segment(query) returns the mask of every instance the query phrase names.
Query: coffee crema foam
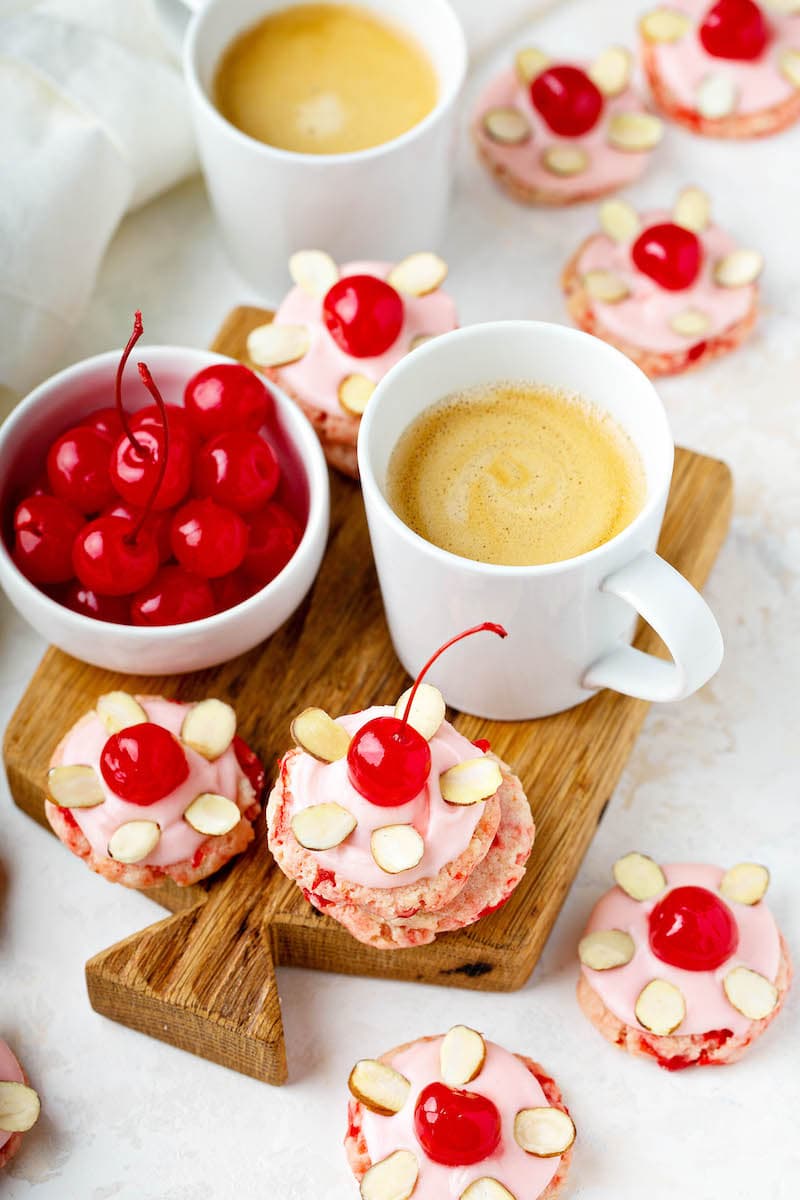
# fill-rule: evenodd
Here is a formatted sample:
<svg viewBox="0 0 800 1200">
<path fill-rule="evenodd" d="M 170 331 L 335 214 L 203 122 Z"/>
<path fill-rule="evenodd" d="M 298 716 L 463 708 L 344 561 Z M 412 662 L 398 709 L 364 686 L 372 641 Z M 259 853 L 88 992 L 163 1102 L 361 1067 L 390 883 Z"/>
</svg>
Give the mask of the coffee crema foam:
<svg viewBox="0 0 800 1200">
<path fill-rule="evenodd" d="M 544 386 L 508 382 L 469 390 L 445 398 L 421 413 L 401 436 L 389 462 L 387 499 L 397 515 L 408 527 L 439 548 L 475 561 L 508 566 L 541 565 L 575 557 L 604 544 L 629 525 L 642 508 L 647 488 L 640 454 L 627 434 L 609 415 L 587 401 Z"/>
</svg>

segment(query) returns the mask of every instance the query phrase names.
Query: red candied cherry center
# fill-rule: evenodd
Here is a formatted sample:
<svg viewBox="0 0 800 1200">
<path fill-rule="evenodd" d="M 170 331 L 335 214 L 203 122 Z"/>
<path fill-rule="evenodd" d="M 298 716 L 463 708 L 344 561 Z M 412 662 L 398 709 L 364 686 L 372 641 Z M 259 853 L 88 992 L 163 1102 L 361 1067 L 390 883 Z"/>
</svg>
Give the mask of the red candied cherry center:
<svg viewBox="0 0 800 1200">
<path fill-rule="evenodd" d="M 715 970 L 731 957 L 738 945 L 738 929 L 734 916 L 722 900 L 709 890 L 698 886 L 685 886 L 672 889 L 651 911 L 649 919 L 649 938 L 652 951 L 662 961 L 676 967 L 692 971 Z"/>
<path fill-rule="evenodd" d="M 674 291 L 686 289 L 693 284 L 699 273 L 702 261 L 702 246 L 695 233 L 670 221 L 647 228 L 638 237 L 632 248 L 632 258 L 638 269 L 650 277 L 664 289 Z"/>
<path fill-rule="evenodd" d="M 170 794 L 189 776 L 189 765 L 185 752 L 175 737 L 162 726 L 148 722 L 131 726 L 109 737 L 101 754 L 100 765 L 103 778 L 114 793 L 133 804 L 147 806 Z"/>
<path fill-rule="evenodd" d="M 400 334 L 404 317 L 403 301 L 398 293 L 390 284 L 372 275 L 353 275 L 341 278 L 330 288 L 323 301 L 323 318 L 327 329 L 336 343 L 345 353 L 358 358 L 374 357 L 382 354 L 392 346 Z"/>
<path fill-rule="evenodd" d="M 415 1105 L 414 1118 L 415 1133 L 422 1148 L 431 1159 L 438 1163 L 449 1166 L 466 1166 L 482 1161 L 491 1155 L 499 1144 L 501 1135 L 501 1119 L 498 1109 L 489 1098 L 469 1091 L 453 1089 L 442 1083 L 434 1082 L 421 1091 Z"/>
<path fill-rule="evenodd" d="M 761 56 L 769 39 L 769 28 L 760 6 L 752 0 L 719 0 L 707 11 L 699 30 L 699 37 L 706 51 L 712 56 L 730 60 L 751 61 Z"/>
<path fill-rule="evenodd" d="M 597 124 L 603 109 L 603 96 L 599 89 L 586 73 L 578 67 L 567 65 L 549 67 L 539 74 L 530 84 L 530 99 L 552 131 L 562 137 L 578 137 L 590 131 Z"/>
<path fill-rule="evenodd" d="M 256 431 L 271 418 L 274 408 L 272 397 L 264 384 L 252 371 L 240 364 L 220 363 L 205 368 L 190 379 L 184 390 L 184 405 L 190 422 L 199 436 L 204 440 L 233 429 Z"/>
</svg>

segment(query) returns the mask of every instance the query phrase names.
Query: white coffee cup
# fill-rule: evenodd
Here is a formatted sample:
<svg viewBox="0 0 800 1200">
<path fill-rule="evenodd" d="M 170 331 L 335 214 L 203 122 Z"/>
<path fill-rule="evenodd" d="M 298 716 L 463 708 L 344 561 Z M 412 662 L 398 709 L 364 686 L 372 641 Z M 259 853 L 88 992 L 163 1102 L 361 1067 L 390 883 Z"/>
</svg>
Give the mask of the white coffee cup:
<svg viewBox="0 0 800 1200">
<path fill-rule="evenodd" d="M 400 361 L 377 386 L 361 422 L 358 457 L 369 530 L 390 632 L 398 658 L 413 676 L 437 646 L 461 630 L 486 620 L 502 623 L 510 634 L 504 641 L 486 634 L 454 647 L 436 663 L 430 677 L 454 707 L 479 716 L 507 720 L 537 718 L 574 707 L 603 687 L 651 701 L 684 699 L 710 679 L 721 663 L 724 645 L 716 621 L 699 593 L 655 552 L 672 476 L 674 448 L 664 408 L 651 382 L 626 356 L 597 338 L 561 325 L 524 321 L 510 321 L 467 327 L 431 340 Z M 514 380 L 529 381 L 580 395 L 607 412 L 627 431 L 640 452 L 646 476 L 646 501 L 631 524 L 602 546 L 570 560 L 529 567 L 487 565 L 440 550 L 409 529 L 392 510 L 386 498 L 387 467 L 398 438 L 415 416 L 448 394 L 479 385 Z M 670 663 L 630 646 L 638 615 L 643 616 L 661 637 L 673 657 Z"/>
<path fill-rule="evenodd" d="M 439 79 L 439 98 L 433 110 L 413 128 L 391 141 L 363 151 L 330 155 L 308 155 L 274 148 L 244 134 L 221 115 L 210 98 L 214 75 L 222 53 L 236 36 L 273 11 L 296 6 L 301 0 L 156 0 L 166 29 L 180 42 L 199 152 L 210 196 L 229 254 L 242 275 L 268 300 L 278 301 L 288 285 L 287 261 L 291 253 L 301 248 L 322 248 L 340 262 L 359 258 L 398 259 L 416 250 L 436 249 L 444 227 L 453 168 L 456 102 L 466 70 L 467 52 L 463 29 L 447 0 L 359 0 L 359 5 L 411 34 L 428 54 Z"/>
</svg>

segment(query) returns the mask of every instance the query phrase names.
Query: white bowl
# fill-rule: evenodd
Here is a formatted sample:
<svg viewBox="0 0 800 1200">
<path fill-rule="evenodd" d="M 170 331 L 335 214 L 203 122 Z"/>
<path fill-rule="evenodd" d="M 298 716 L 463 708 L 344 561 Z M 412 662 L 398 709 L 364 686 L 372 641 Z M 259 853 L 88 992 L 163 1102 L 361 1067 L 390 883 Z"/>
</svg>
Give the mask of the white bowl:
<svg viewBox="0 0 800 1200">
<path fill-rule="evenodd" d="M 27 580 L 14 564 L 4 537 L 0 539 L 0 584 L 18 611 L 43 637 L 77 659 L 118 672 L 149 675 L 172 674 L 201 669 L 226 661 L 254 647 L 281 626 L 302 602 L 319 570 L 329 526 L 329 486 L 327 468 L 319 442 L 308 420 L 280 389 L 270 386 L 275 402 L 275 446 L 280 460 L 294 457 L 299 469 L 291 486 L 296 498 L 305 497 L 307 508 L 306 530 L 292 559 L 271 582 L 243 603 L 209 618 L 180 625 L 149 628 L 106 623 L 79 614 L 59 604 Z M 120 352 L 115 350 L 75 364 L 34 389 L 16 408 L 0 430 L 0 505 L 7 537 L 20 475 L 29 479 L 44 463 L 49 446 L 64 429 L 94 410 L 114 404 L 114 379 Z M 135 360 L 146 361 L 166 401 L 181 403 L 185 384 L 194 373 L 214 363 L 234 361 L 209 351 L 169 346 L 137 346 L 126 374 L 123 392 L 126 410 L 133 411 L 153 402 L 139 381 Z"/>
</svg>

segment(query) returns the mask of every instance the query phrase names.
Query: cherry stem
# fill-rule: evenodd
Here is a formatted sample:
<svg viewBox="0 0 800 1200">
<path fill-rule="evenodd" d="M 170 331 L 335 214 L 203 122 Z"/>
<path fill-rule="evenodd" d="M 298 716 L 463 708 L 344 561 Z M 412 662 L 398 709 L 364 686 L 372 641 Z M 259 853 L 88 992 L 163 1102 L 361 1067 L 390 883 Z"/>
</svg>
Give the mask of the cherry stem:
<svg viewBox="0 0 800 1200">
<path fill-rule="evenodd" d="M 490 622 L 484 622 L 474 627 L 470 628 L 455 636 L 441 646 L 424 665 L 417 676 L 410 693 L 402 719 L 403 723 L 408 723 L 409 714 L 418 688 L 424 676 L 439 657 L 450 647 L 456 643 L 474 634 L 486 631 L 491 632 L 502 638 L 508 636 L 507 630 L 501 625 Z"/>
<path fill-rule="evenodd" d="M 159 410 L 163 428 L 163 443 L 162 456 L 154 486 L 143 509 L 142 513 L 132 532 L 124 540 L 130 543 L 135 542 L 152 510 L 155 499 L 164 479 L 168 460 L 169 442 L 168 417 L 165 403 L 146 364 L 139 361 L 138 368 L 142 381 L 154 400 Z"/>
<path fill-rule="evenodd" d="M 137 310 L 134 316 L 134 323 L 132 332 L 121 357 L 117 370 L 115 382 L 115 398 L 116 406 L 125 434 L 141 458 L 145 460 L 148 456 L 147 448 L 138 441 L 128 421 L 128 416 L 122 404 L 122 379 L 127 361 L 134 347 L 144 332 L 141 312 Z"/>
</svg>

